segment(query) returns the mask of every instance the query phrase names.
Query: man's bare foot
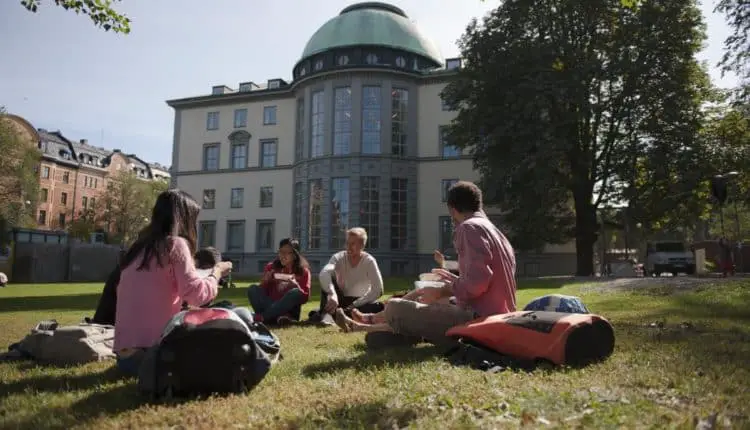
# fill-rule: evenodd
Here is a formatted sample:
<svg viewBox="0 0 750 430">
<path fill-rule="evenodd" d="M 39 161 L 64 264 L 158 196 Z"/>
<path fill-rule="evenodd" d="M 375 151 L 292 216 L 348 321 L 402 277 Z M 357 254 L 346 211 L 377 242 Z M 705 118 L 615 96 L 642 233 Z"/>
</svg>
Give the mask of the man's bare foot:
<svg viewBox="0 0 750 430">
<path fill-rule="evenodd" d="M 343 309 L 339 308 L 336 312 L 334 318 L 336 323 L 340 328 L 344 332 L 354 332 L 363 331 L 366 329 L 366 325 L 358 323 L 347 317 Z"/>
<path fill-rule="evenodd" d="M 351 311 L 351 318 L 352 320 L 361 324 L 372 324 L 372 314 L 365 314 L 355 308 L 354 307 Z"/>
</svg>

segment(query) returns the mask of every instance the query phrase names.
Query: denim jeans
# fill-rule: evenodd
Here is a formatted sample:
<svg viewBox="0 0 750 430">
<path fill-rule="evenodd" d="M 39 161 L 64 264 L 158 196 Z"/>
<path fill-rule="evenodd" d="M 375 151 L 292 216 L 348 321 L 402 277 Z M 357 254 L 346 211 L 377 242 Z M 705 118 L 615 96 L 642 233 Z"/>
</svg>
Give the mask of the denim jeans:
<svg viewBox="0 0 750 430">
<path fill-rule="evenodd" d="M 264 321 L 272 322 L 281 316 L 289 314 L 295 307 L 302 305 L 306 301 L 306 297 L 300 290 L 296 288 L 289 291 L 282 297 L 275 301 L 269 297 L 265 290 L 257 285 L 251 285 L 248 289 L 248 298 L 250 303 L 256 314 L 260 314 Z"/>
</svg>

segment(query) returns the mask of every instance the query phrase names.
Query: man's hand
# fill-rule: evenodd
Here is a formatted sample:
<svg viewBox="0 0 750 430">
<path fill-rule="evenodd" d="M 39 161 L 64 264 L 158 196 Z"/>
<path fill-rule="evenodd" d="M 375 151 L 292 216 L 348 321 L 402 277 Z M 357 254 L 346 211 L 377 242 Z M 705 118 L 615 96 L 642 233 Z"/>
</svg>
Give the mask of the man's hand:
<svg viewBox="0 0 750 430">
<path fill-rule="evenodd" d="M 425 287 L 413 291 L 401 298 L 404 300 L 407 300 L 419 302 L 425 304 L 431 304 L 436 302 L 446 296 L 445 288 L 440 287 Z"/>
<path fill-rule="evenodd" d="M 433 254 L 434 261 L 442 268 L 445 261 L 445 257 L 439 250 L 435 250 Z"/>
<path fill-rule="evenodd" d="M 327 302 L 325 306 L 325 310 L 327 313 L 331 313 L 331 314 L 335 312 L 339 305 L 338 298 L 334 295 L 332 295 L 328 297 Z"/>
<path fill-rule="evenodd" d="M 456 281 L 459 277 L 456 275 L 447 270 L 441 268 L 437 268 L 432 270 L 432 273 L 438 275 L 444 281 L 448 283 L 452 283 Z"/>
</svg>

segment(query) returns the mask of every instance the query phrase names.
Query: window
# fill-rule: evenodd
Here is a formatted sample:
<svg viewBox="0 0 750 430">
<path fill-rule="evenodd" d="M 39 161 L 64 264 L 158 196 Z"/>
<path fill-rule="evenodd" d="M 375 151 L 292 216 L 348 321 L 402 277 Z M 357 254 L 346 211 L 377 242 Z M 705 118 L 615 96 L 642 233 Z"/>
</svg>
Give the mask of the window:
<svg viewBox="0 0 750 430">
<path fill-rule="evenodd" d="M 273 206 L 273 186 L 264 186 L 260 188 L 260 199 L 259 206 L 262 208 L 269 208 Z"/>
<path fill-rule="evenodd" d="M 392 118 L 391 122 L 392 126 L 391 151 L 392 155 L 403 157 L 407 155 L 407 140 L 408 110 L 409 94 L 408 90 L 402 89 L 393 89 L 391 94 L 392 108 Z"/>
<path fill-rule="evenodd" d="M 281 84 L 280 80 L 270 80 L 268 83 L 268 88 L 271 89 L 276 89 L 280 88 Z"/>
<path fill-rule="evenodd" d="M 275 246 L 274 232 L 275 228 L 273 220 L 258 220 L 256 228 L 257 250 L 260 251 L 269 251 L 274 250 Z"/>
<path fill-rule="evenodd" d="M 451 111 L 451 108 L 445 100 L 441 96 L 441 109 L 444 111 Z"/>
<path fill-rule="evenodd" d="M 50 168 L 46 166 L 42 168 L 41 178 L 46 179 L 48 179 L 50 175 Z"/>
<path fill-rule="evenodd" d="M 442 126 L 439 128 L 440 150 L 440 155 L 444 158 L 455 158 L 461 156 L 461 150 L 449 142 L 448 131 L 449 131 L 447 126 Z"/>
<path fill-rule="evenodd" d="M 277 122 L 277 106 L 265 106 L 263 112 L 263 125 L 275 125 Z"/>
<path fill-rule="evenodd" d="M 399 56 L 399 57 L 396 58 L 396 63 L 397 67 L 402 68 L 404 68 L 406 65 L 406 61 L 404 57 Z"/>
<path fill-rule="evenodd" d="M 352 95 L 350 87 L 343 87 L 334 89 L 334 116 L 333 155 L 345 155 L 350 153 L 351 143 L 352 121 Z"/>
<path fill-rule="evenodd" d="M 379 220 L 380 208 L 379 204 L 380 198 L 380 178 L 376 176 L 371 176 L 367 177 L 361 177 L 360 184 L 361 188 L 360 193 L 360 224 L 368 233 L 368 249 L 379 249 Z"/>
<path fill-rule="evenodd" d="M 38 224 L 43 225 L 47 224 L 46 223 L 46 219 L 47 213 L 45 210 L 41 210 L 39 211 L 38 220 Z"/>
<path fill-rule="evenodd" d="M 210 144 L 204 146 L 203 155 L 203 170 L 218 170 L 219 166 L 219 144 Z"/>
<path fill-rule="evenodd" d="M 88 204 L 88 198 L 85 196 L 83 196 L 81 201 L 81 205 L 83 209 L 86 209 Z"/>
<path fill-rule="evenodd" d="M 323 156 L 324 152 L 324 120 L 324 95 L 323 91 L 318 91 L 312 94 L 311 121 L 311 139 L 310 158 Z"/>
<path fill-rule="evenodd" d="M 219 112 L 208 112 L 207 114 L 207 118 L 206 129 L 209 130 L 217 130 L 219 127 Z"/>
<path fill-rule="evenodd" d="M 461 66 L 461 59 L 448 59 L 446 63 L 446 69 L 448 70 L 452 70 L 459 69 Z"/>
<path fill-rule="evenodd" d="M 198 242 L 200 248 L 209 247 L 215 247 L 216 231 L 216 221 L 199 221 L 198 236 Z"/>
<path fill-rule="evenodd" d="M 323 191 L 321 179 L 316 179 L 309 182 L 309 201 L 308 230 L 307 234 L 309 242 L 307 248 L 310 249 L 321 249 L 322 225 Z"/>
<path fill-rule="evenodd" d="M 231 145 L 231 169 L 242 169 L 247 167 L 247 153 L 248 147 L 247 143 L 235 143 Z"/>
<path fill-rule="evenodd" d="M 371 53 L 366 56 L 366 63 L 372 65 L 373 65 L 378 63 L 378 59 L 377 55 Z"/>
<path fill-rule="evenodd" d="M 453 251 L 453 222 L 450 216 L 440 216 L 439 219 L 439 239 L 438 248 L 441 252 L 445 253 L 449 251 Z"/>
<path fill-rule="evenodd" d="M 227 221 L 227 252 L 244 252 L 245 240 L 245 221 Z"/>
<path fill-rule="evenodd" d="M 407 179 L 403 178 L 391 178 L 391 249 L 396 250 L 406 249 L 407 243 Z"/>
<path fill-rule="evenodd" d="M 92 196 L 89 200 L 89 207 L 93 209 L 97 208 L 96 207 L 95 205 L 96 203 L 96 199 L 93 197 Z"/>
<path fill-rule="evenodd" d="M 47 202 L 48 198 L 48 189 L 44 188 L 43 187 L 40 191 L 40 202 Z"/>
<path fill-rule="evenodd" d="M 343 66 L 348 64 L 349 62 L 349 57 L 346 55 L 339 55 L 337 59 L 337 63 L 339 66 Z"/>
<path fill-rule="evenodd" d="M 276 166 L 277 160 L 277 140 L 269 140 L 267 141 L 261 141 L 261 152 L 260 167 L 268 168 Z"/>
<path fill-rule="evenodd" d="M 60 213 L 58 217 L 58 225 L 60 229 L 64 229 L 66 225 L 66 216 L 64 213 Z"/>
<path fill-rule="evenodd" d="M 230 208 L 243 208 L 244 192 L 244 188 L 232 188 L 230 192 Z"/>
<path fill-rule="evenodd" d="M 457 181 L 458 183 L 458 179 L 443 179 L 441 182 L 441 201 L 443 202 L 447 202 L 448 191 Z"/>
<path fill-rule="evenodd" d="M 322 70 L 324 63 L 322 59 L 318 59 L 315 63 L 314 66 L 314 70 L 317 71 Z"/>
<path fill-rule="evenodd" d="M 407 275 L 407 269 L 409 265 L 409 261 L 390 261 L 390 276 L 403 276 Z"/>
<path fill-rule="evenodd" d="M 203 201 L 202 205 L 203 209 L 214 209 L 215 205 L 215 189 L 204 189 L 203 192 Z"/>
<path fill-rule="evenodd" d="M 380 87 L 374 86 L 363 86 L 363 93 L 362 122 L 362 152 L 366 154 L 379 154 L 381 151 L 380 136 L 381 138 L 381 91 Z"/>
<path fill-rule="evenodd" d="M 234 128 L 243 128 L 247 126 L 247 113 L 248 113 L 247 109 L 236 109 L 234 112 Z"/>
<path fill-rule="evenodd" d="M 68 195 L 66 192 L 62 192 L 61 195 L 61 199 L 60 201 L 62 205 L 66 205 L 67 203 L 67 199 Z"/>
<path fill-rule="evenodd" d="M 304 118 L 304 99 L 298 99 L 297 102 L 296 129 L 295 156 L 295 161 L 300 161 L 303 156 L 305 123 Z"/>
<path fill-rule="evenodd" d="M 331 231 L 330 235 L 331 239 L 331 249 L 338 249 L 344 247 L 346 240 L 346 233 L 349 223 L 350 197 L 350 182 L 349 178 L 333 178 L 332 183 L 331 208 Z"/>
<path fill-rule="evenodd" d="M 70 180 L 70 173 L 68 172 L 64 172 L 62 176 L 62 182 L 66 184 L 68 184 Z"/>
<path fill-rule="evenodd" d="M 297 239 L 297 240 L 301 240 L 302 229 L 303 209 L 303 182 L 297 182 L 294 186 L 294 198 L 293 231 L 293 237 Z"/>
</svg>

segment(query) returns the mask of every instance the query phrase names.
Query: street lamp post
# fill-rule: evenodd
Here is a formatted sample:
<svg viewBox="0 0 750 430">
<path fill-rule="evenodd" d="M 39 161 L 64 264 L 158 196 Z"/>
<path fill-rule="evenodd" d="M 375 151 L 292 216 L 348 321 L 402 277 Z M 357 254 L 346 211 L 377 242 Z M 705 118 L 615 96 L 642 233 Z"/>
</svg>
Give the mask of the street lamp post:
<svg viewBox="0 0 750 430">
<path fill-rule="evenodd" d="M 728 196 L 727 189 L 727 184 L 729 180 L 733 180 L 740 175 L 737 171 L 731 171 L 726 173 L 717 175 L 714 178 L 714 196 L 719 200 L 720 208 L 720 214 L 722 237 L 725 237 L 724 222 L 724 205 Z M 739 196 L 739 191 L 735 180 L 735 190 L 733 198 L 733 203 L 735 215 L 735 230 L 737 245 L 736 243 L 738 260 L 737 265 L 742 271 L 742 248 L 738 208 L 737 203 Z"/>
</svg>

